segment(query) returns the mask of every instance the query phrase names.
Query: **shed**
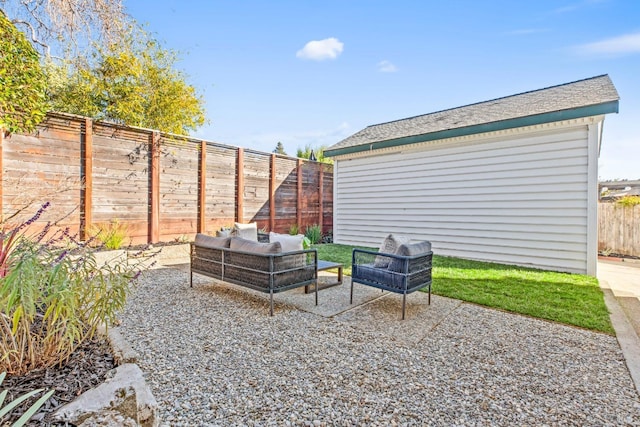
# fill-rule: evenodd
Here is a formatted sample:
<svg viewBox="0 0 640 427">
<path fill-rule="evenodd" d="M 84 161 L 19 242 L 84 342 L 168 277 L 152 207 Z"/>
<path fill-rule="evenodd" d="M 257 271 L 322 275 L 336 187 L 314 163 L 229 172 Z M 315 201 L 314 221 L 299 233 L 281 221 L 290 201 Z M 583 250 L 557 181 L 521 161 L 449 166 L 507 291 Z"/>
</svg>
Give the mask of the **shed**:
<svg viewBox="0 0 640 427">
<path fill-rule="evenodd" d="M 595 275 L 597 262 L 597 242 L 598 160 L 605 114 L 618 112 L 619 96 L 608 74 L 573 82 L 419 116 L 369 126 L 325 150 L 324 155 L 334 157 L 334 239 L 336 243 L 377 247 L 389 232 L 432 241 L 435 254 L 561 271 Z"/>
</svg>

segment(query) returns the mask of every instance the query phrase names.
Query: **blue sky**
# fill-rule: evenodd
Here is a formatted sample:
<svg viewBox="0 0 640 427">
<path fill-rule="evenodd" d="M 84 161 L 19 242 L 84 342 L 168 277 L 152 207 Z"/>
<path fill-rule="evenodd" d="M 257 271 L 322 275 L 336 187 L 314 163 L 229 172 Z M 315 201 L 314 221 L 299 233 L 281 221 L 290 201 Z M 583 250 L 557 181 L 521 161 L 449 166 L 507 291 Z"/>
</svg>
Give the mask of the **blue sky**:
<svg viewBox="0 0 640 427">
<path fill-rule="evenodd" d="M 371 124 L 404 118 L 605 74 L 609 74 L 620 95 L 620 113 L 606 116 L 600 163 L 601 179 L 640 179 L 640 1 L 634 0 L 490 0 L 408 1 L 277 1 L 124 0 L 128 13 L 155 34 L 156 38 L 182 55 L 178 67 L 186 73 L 189 81 L 205 98 L 209 123 L 194 133 L 193 137 L 270 152 L 280 140 L 291 156 L 302 146 L 329 146 Z"/>
</svg>

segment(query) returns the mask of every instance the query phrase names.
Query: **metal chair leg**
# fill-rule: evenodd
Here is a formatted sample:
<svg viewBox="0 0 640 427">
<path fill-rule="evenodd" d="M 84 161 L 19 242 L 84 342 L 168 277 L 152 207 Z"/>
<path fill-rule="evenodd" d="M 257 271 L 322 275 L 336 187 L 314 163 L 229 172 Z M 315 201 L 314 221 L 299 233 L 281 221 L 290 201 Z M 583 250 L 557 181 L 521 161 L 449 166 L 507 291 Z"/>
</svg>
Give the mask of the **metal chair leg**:
<svg viewBox="0 0 640 427">
<path fill-rule="evenodd" d="M 353 290 L 354 284 L 352 279 L 351 283 L 350 298 L 350 304 L 353 304 Z"/>
<path fill-rule="evenodd" d="M 407 293 L 403 294 L 402 315 L 402 320 L 405 320 L 405 316 L 406 300 L 406 294 Z"/>
<path fill-rule="evenodd" d="M 271 290 L 270 293 L 270 315 L 272 316 L 274 315 L 274 311 L 273 294 L 273 290 Z"/>
</svg>

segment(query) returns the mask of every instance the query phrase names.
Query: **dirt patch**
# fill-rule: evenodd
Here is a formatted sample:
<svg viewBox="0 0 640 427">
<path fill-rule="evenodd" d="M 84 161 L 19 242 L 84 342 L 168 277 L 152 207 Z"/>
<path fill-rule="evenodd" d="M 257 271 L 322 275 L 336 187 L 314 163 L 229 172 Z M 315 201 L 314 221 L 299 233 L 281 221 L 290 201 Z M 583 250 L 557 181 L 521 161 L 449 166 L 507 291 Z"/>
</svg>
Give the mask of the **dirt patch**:
<svg viewBox="0 0 640 427">
<path fill-rule="evenodd" d="M 65 425 L 53 423 L 51 419 L 52 414 L 60 407 L 72 401 L 86 391 L 99 385 L 105 380 L 107 372 L 116 367 L 111 348 L 104 337 L 99 337 L 82 344 L 70 357 L 67 363 L 60 367 L 53 367 L 35 371 L 23 376 L 7 376 L 0 387 L 3 390 L 9 390 L 4 405 L 18 397 L 31 391 L 42 388 L 46 390 L 56 389 L 54 394 L 42 407 L 27 425 L 36 426 Z M 8 416 L 0 420 L 0 425 L 9 425 L 20 417 L 42 394 L 42 392 L 22 405 L 15 408 Z"/>
</svg>

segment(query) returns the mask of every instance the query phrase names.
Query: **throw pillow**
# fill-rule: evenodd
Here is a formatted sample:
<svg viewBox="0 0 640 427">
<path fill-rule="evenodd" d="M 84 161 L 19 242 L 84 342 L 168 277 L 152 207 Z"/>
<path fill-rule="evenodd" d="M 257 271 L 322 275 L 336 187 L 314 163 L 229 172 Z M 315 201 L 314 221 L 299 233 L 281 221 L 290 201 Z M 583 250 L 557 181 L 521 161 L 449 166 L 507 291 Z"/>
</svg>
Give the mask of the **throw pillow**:
<svg viewBox="0 0 640 427">
<path fill-rule="evenodd" d="M 226 237 L 215 237 L 199 233 L 197 233 L 195 237 L 194 243 L 198 246 L 209 248 L 230 248 L 230 238 Z"/>
<path fill-rule="evenodd" d="M 282 234 L 273 232 L 269 232 L 269 242 L 280 242 L 282 247 L 282 251 L 286 253 L 287 252 L 298 251 L 303 250 L 303 242 L 304 236 L 300 234 L 296 235 Z"/>
<path fill-rule="evenodd" d="M 259 254 L 277 254 L 282 253 L 282 247 L 279 242 L 267 243 L 262 243 L 238 237 L 234 237 L 230 239 L 230 249 L 238 251 Z"/>
<path fill-rule="evenodd" d="M 234 228 L 234 236 L 257 242 L 258 241 L 257 230 L 257 223 L 254 222 L 249 224 L 235 223 Z"/>
<path fill-rule="evenodd" d="M 408 244 L 410 241 L 409 237 L 399 235 L 389 234 L 383 241 L 378 252 L 390 254 L 394 254 L 399 246 L 404 244 Z M 376 256 L 374 263 L 374 267 L 379 268 L 387 268 L 393 259 L 389 257 L 380 256 Z"/>
</svg>

